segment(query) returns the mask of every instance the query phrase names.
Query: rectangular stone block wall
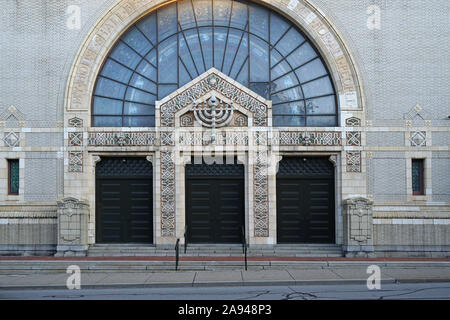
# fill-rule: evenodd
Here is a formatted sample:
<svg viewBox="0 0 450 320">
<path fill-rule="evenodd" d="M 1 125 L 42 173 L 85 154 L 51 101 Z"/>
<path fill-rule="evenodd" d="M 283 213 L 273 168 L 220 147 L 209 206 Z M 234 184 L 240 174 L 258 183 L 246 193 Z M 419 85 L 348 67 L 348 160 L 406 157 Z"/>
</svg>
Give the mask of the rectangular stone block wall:
<svg viewBox="0 0 450 320">
<path fill-rule="evenodd" d="M 57 225 L 56 206 L 4 206 L 0 208 L 0 255 L 51 255 L 56 252 L 57 234 Z"/>
<path fill-rule="evenodd" d="M 450 224 L 442 224 L 445 222 L 432 222 L 436 219 L 429 219 L 432 221 L 424 222 L 429 224 L 374 224 L 374 248 L 376 256 L 387 257 L 415 257 L 450 257 Z"/>
</svg>

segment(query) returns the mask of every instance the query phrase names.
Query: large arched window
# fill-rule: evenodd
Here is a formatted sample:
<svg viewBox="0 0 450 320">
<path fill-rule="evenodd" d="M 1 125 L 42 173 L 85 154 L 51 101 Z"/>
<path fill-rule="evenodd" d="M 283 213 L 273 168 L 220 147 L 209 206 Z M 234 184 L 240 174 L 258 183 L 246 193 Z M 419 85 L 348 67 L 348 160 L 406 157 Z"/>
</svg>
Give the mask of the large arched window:
<svg viewBox="0 0 450 320">
<path fill-rule="evenodd" d="M 316 49 L 301 31 L 284 17 L 261 6 L 249 2 L 226 0 L 184 0 L 160 8 L 133 25 L 119 40 L 107 58 L 98 77 L 93 99 L 92 126 L 130 127 L 155 125 L 155 101 L 163 98 L 209 69 L 214 67 L 250 89 L 273 102 L 273 126 L 337 126 L 337 107 L 335 91 L 328 71 Z"/>
</svg>

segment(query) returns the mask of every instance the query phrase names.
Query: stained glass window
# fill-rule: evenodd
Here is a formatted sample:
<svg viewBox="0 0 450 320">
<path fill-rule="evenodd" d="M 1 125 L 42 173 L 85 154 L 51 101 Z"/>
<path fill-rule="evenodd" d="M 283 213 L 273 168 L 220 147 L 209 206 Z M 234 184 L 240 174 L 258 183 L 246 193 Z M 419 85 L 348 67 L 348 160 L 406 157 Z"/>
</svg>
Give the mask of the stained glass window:
<svg viewBox="0 0 450 320">
<path fill-rule="evenodd" d="M 413 194 L 416 195 L 423 195 L 424 193 L 424 181 L 423 177 L 424 161 L 423 159 L 413 159 L 412 162 L 412 184 Z"/>
<path fill-rule="evenodd" d="M 9 178 L 9 194 L 18 194 L 19 192 L 19 160 L 15 159 L 10 159 L 12 160 L 8 160 Z"/>
<path fill-rule="evenodd" d="M 155 101 L 161 99 L 213 67 L 267 99 L 273 101 L 273 126 L 336 126 L 338 121 L 336 95 L 328 70 L 315 47 L 297 27 L 280 15 L 262 6 L 244 1 L 222 0 L 183 0 L 161 7 L 136 23 L 121 37 L 107 58 L 97 79 L 93 102 L 93 126 L 155 126 Z"/>
</svg>

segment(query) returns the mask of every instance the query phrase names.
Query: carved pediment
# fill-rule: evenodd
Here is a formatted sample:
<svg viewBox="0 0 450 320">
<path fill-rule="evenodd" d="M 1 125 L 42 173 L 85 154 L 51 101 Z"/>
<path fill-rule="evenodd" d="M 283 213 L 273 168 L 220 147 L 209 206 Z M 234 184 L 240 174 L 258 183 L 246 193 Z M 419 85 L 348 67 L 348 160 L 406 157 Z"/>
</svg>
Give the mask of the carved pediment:
<svg viewBox="0 0 450 320">
<path fill-rule="evenodd" d="M 211 91 L 210 93 L 195 101 L 187 108 L 180 111 L 179 122 L 176 119 L 176 125 L 183 127 L 190 127 L 199 126 L 209 128 L 238 127 L 247 127 L 249 123 L 247 113 L 251 118 L 251 114 L 247 111 L 234 104 L 231 100 L 224 98 L 215 91 Z M 178 113 L 175 117 L 178 118 Z"/>
<path fill-rule="evenodd" d="M 180 89 L 157 103 L 160 110 L 160 121 L 162 127 L 172 127 L 176 125 L 175 114 L 180 115 L 180 126 L 195 126 L 195 121 L 206 127 L 235 126 L 246 126 L 249 124 L 255 126 L 268 126 L 268 109 L 271 108 L 271 102 L 263 98 L 258 95 L 216 69 L 212 68 Z"/>
</svg>

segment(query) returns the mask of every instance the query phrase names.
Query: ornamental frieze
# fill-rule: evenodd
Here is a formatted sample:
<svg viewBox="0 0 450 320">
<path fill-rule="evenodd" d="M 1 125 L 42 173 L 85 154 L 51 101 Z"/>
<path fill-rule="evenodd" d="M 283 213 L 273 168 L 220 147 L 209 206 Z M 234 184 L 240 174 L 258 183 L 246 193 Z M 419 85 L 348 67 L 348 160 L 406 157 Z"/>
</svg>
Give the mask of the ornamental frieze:
<svg viewBox="0 0 450 320">
<path fill-rule="evenodd" d="M 88 136 L 88 145 L 91 146 L 152 146 L 156 144 L 156 133 L 152 132 L 90 132 Z"/>
<path fill-rule="evenodd" d="M 153 132 L 88 132 L 88 146 L 109 147 L 156 146 L 171 146 L 228 145 L 245 146 L 249 145 L 249 136 L 253 137 L 253 144 L 260 145 L 265 145 L 269 144 L 283 146 L 342 146 L 342 141 L 341 132 L 315 131 L 310 132 L 306 131 L 273 131 L 273 137 L 269 140 L 266 132 L 238 131 L 221 130 L 217 131 L 208 130 L 196 131 L 187 131 L 181 130 L 178 132 L 163 132 L 159 133 Z"/>
<path fill-rule="evenodd" d="M 341 146 L 342 143 L 341 132 L 307 132 L 303 131 L 301 132 L 281 131 L 279 132 L 274 132 L 272 144 L 276 145 L 285 146 Z"/>
</svg>

